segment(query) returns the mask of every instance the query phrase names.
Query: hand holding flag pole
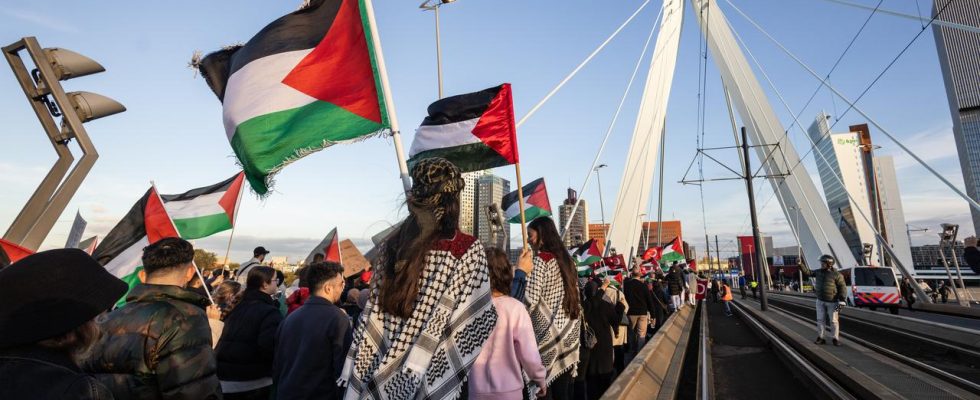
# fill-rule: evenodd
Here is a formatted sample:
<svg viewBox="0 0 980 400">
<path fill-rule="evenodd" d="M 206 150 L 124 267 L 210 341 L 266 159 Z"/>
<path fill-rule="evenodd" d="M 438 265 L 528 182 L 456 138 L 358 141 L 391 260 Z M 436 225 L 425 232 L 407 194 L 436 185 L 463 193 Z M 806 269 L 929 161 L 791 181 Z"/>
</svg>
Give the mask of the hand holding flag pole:
<svg viewBox="0 0 980 400">
<path fill-rule="evenodd" d="M 200 271 L 195 262 L 192 258 L 191 262 L 197 276 L 200 280 L 203 288 L 211 304 L 215 304 L 214 300 Z M 150 181 L 153 191 L 161 205 L 165 203 L 164 202 L 160 195 L 159 191 L 155 185 L 155 181 Z M 171 224 L 175 232 L 179 232 L 176 227 L 171 217 L 168 212 L 164 208 L 164 213 L 166 213 L 167 217 Z"/>
</svg>

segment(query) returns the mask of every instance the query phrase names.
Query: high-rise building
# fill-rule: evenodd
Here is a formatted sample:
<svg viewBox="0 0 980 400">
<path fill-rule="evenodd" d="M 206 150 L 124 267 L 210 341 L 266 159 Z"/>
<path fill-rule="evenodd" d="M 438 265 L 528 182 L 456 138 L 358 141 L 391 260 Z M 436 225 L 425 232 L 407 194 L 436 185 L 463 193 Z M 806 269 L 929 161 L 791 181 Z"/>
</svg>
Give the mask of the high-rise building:
<svg viewBox="0 0 980 400">
<path fill-rule="evenodd" d="M 510 224 L 504 220 L 501 232 L 495 238 L 488 214 L 488 207 L 495 204 L 499 207 L 503 196 L 510 192 L 510 184 L 508 180 L 489 173 L 485 173 L 476 179 L 476 186 L 474 208 L 470 211 L 474 216 L 474 228 L 475 236 L 486 246 L 498 246 L 506 252 L 510 247 Z"/>
<path fill-rule="evenodd" d="M 980 34 L 933 23 L 933 30 L 953 123 L 953 131 L 967 194 L 974 199 L 978 199 L 980 195 Z M 936 0 L 934 4 L 934 15 L 940 8 L 945 7 L 937 20 L 972 26 L 980 26 L 980 13 L 976 1 L 965 1 L 951 2 L 944 0 Z M 973 226 L 980 230 L 980 212 L 971 208 Z"/>
<path fill-rule="evenodd" d="M 475 213 L 474 215 L 476 197 L 477 183 L 478 178 L 490 172 L 483 170 L 461 174 L 465 184 L 460 196 L 460 208 L 459 227 L 462 232 L 471 235 L 475 235 Z"/>
<path fill-rule="evenodd" d="M 587 204 L 585 200 L 579 201 L 576 191 L 571 188 L 567 188 L 567 197 L 559 208 L 559 229 L 564 228 L 568 223 L 572 212 L 575 208 L 576 202 L 580 202 L 573 218 L 571 218 L 571 223 L 564 234 L 563 241 L 566 246 L 576 246 L 588 240 L 589 240 L 589 230 Z"/>
<path fill-rule="evenodd" d="M 875 232 L 879 231 L 898 256 L 901 263 L 911 268 L 912 258 L 908 237 L 903 234 L 905 222 L 893 159 L 887 156 L 875 157 L 867 125 L 853 125 L 848 133 L 831 133 L 829 121 L 831 117 L 825 113 L 820 113 L 807 132 L 817 145 L 816 161 L 830 213 L 856 260 L 865 260 L 865 246 L 869 244 L 874 247 L 868 257 L 873 265 L 881 265 L 881 259 L 887 265 L 895 265 L 880 248 Z"/>
</svg>

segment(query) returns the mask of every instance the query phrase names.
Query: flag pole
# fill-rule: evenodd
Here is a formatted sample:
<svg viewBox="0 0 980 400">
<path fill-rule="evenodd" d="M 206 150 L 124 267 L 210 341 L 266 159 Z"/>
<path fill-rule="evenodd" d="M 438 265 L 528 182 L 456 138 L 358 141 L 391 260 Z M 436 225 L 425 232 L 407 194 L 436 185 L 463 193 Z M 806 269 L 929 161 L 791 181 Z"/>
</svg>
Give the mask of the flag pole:
<svg viewBox="0 0 980 400">
<path fill-rule="evenodd" d="M 234 216 L 232 222 L 232 227 L 227 247 L 226 252 L 223 268 L 225 271 L 229 270 L 229 263 L 230 251 L 235 231 L 237 227 L 237 221 L 239 210 L 240 205 L 242 200 L 242 196 L 244 191 L 245 185 L 244 178 L 241 186 L 240 184 L 240 190 L 237 198 L 234 212 Z"/>
<path fill-rule="evenodd" d="M 410 178 L 401 138 L 399 126 L 394 106 L 380 40 L 375 19 L 373 5 L 371 0 L 363 0 L 363 2 L 369 25 L 376 63 L 379 73 L 385 105 L 390 124 L 396 155 L 399 170 L 399 174 L 403 184 L 403 188 L 407 193 L 411 188 L 411 182 Z"/>
<path fill-rule="evenodd" d="M 215 304 L 213 298 L 201 273 L 195 262 L 192 257 L 191 263 L 194 269 L 197 276 L 200 280 L 203 288 L 211 304 Z M 155 182 L 151 180 L 150 182 L 154 193 L 157 197 L 158 200 L 164 208 L 164 213 L 167 217 L 175 231 L 179 233 L 173 220 L 167 211 L 164 205 L 164 202 L 158 190 L 155 185 Z"/>
<path fill-rule="evenodd" d="M 523 190 L 523 185 L 521 177 L 519 162 L 515 164 L 516 177 L 518 189 L 518 198 L 520 210 L 520 214 L 521 226 L 523 249 L 527 251 L 528 245 L 528 238 L 526 225 L 525 204 Z"/>
</svg>

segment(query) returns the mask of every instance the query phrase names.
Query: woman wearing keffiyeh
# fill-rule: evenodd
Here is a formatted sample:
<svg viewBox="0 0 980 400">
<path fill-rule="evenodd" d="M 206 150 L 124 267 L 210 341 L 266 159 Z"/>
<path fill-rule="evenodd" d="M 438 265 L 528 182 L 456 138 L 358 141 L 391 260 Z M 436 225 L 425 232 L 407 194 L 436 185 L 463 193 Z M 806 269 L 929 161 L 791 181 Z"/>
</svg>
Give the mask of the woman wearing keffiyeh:
<svg viewBox="0 0 980 400">
<path fill-rule="evenodd" d="M 421 160 L 412 170 L 413 186 L 407 197 L 409 215 L 397 230 L 384 241 L 371 284 L 370 293 L 339 383 L 347 385 L 345 399 L 454 399 L 459 397 L 469 370 L 496 324 L 497 315 L 492 303 L 488 270 L 483 247 L 476 239 L 458 230 L 459 195 L 464 185 L 459 168 L 441 157 Z"/>
<path fill-rule="evenodd" d="M 542 360 L 548 372 L 547 377 L 548 387 L 546 399 L 572 399 L 572 385 L 579 359 L 579 351 L 581 328 L 581 309 L 576 267 L 564 246 L 553 220 L 547 217 L 540 217 L 528 223 L 528 242 L 536 252 L 533 262 L 533 267 L 523 288 L 523 293 L 515 293 L 517 298 L 523 300 L 530 314 Z"/>
</svg>

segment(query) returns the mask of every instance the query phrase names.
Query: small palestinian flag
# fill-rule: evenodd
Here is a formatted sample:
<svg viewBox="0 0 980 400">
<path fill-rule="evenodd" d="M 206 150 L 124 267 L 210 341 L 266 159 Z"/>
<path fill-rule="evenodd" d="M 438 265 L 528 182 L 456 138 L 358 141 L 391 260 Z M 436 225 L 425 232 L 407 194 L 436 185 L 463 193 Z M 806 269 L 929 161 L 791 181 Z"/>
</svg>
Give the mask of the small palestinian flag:
<svg viewBox="0 0 980 400">
<path fill-rule="evenodd" d="M 179 237 L 177 230 L 167 213 L 165 207 L 155 189 L 150 188 L 144 195 L 105 237 L 95 250 L 92 256 L 111 273 L 126 282 L 132 288 L 141 282 L 137 274 L 142 270 L 142 262 L 143 248 L 164 238 L 171 237 Z M 125 304 L 125 295 L 117 305 Z"/>
<path fill-rule="evenodd" d="M 512 94 L 510 84 L 506 84 L 472 93 L 443 98 L 431 104 L 428 108 L 428 115 L 417 130 L 409 155 L 408 164 L 410 168 L 419 161 L 426 158 L 437 157 L 445 158 L 456 165 L 464 172 L 478 171 L 518 163 L 518 154 Z"/>
<path fill-rule="evenodd" d="M 543 177 L 529 183 L 523 187 L 525 218 L 528 222 L 540 217 L 552 216 L 551 207 Z M 517 224 L 521 223 L 520 212 L 520 203 L 518 200 L 518 191 L 514 191 L 505 195 L 502 199 L 502 207 L 505 212 L 505 217 L 508 222 Z"/>
<path fill-rule="evenodd" d="M 188 240 L 202 238 L 232 228 L 235 220 L 234 215 L 244 179 L 244 173 L 242 172 L 222 182 L 210 186 L 193 189 L 182 194 L 166 195 L 161 195 L 166 210 L 172 219 L 181 237 Z"/>
<path fill-rule="evenodd" d="M 16 262 L 25 257 L 34 253 L 34 252 L 15 243 L 2 239 L 0 239 L 0 268 Z"/>
<path fill-rule="evenodd" d="M 595 240 L 589 240 L 577 248 L 574 253 L 574 257 L 578 266 L 588 266 L 602 261 L 601 253 L 599 250 Z"/>
<path fill-rule="evenodd" d="M 306 259 L 304 264 L 308 265 L 314 262 L 314 258 L 318 255 L 323 256 L 323 261 L 329 261 L 341 263 L 342 257 L 341 259 L 340 247 L 338 241 L 337 229 L 335 228 L 328 233 L 328 234 L 311 252 Z"/>
<path fill-rule="evenodd" d="M 591 266 L 587 265 L 581 265 L 577 267 L 577 275 L 580 277 L 588 277 L 592 275 L 592 270 Z"/>
<path fill-rule="evenodd" d="M 383 94 L 378 63 L 378 49 L 374 48 L 364 0 L 310 0 L 306 7 L 271 22 L 244 45 L 232 46 L 208 55 L 197 64 L 200 72 L 223 105 L 223 118 L 228 139 L 253 189 L 260 195 L 267 193 L 272 182 L 272 176 L 291 162 L 336 143 L 353 141 L 379 132 L 390 127 Z"/>
</svg>

